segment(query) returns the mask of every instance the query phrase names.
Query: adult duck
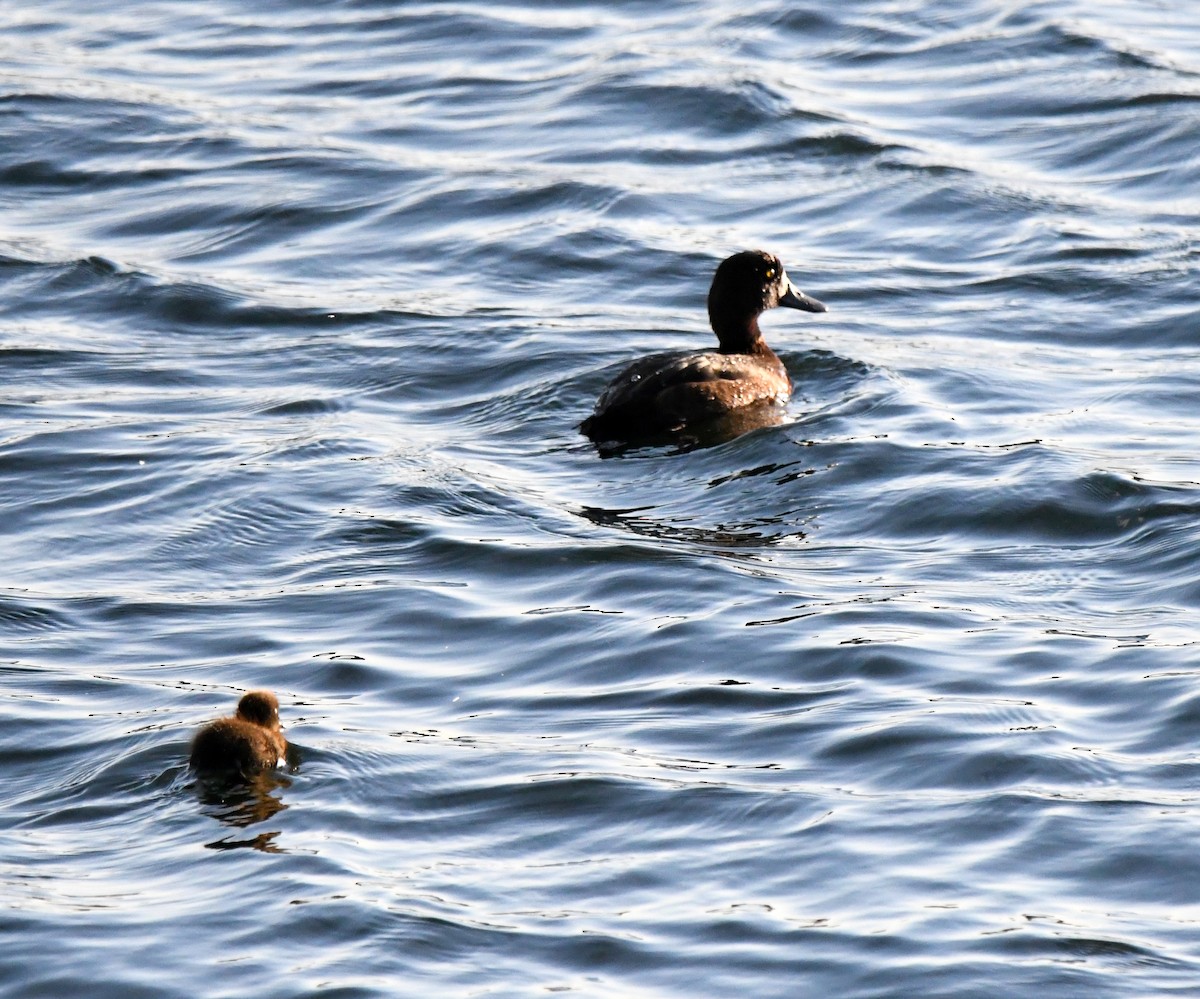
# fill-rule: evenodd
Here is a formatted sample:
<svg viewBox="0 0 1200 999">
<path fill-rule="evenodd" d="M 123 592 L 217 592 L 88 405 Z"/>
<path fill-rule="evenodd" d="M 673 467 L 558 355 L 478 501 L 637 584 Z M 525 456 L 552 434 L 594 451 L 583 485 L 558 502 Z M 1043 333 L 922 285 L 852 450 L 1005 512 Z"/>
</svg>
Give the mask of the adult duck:
<svg viewBox="0 0 1200 999">
<path fill-rule="evenodd" d="M 707 299 L 709 319 L 719 345 L 717 350 L 657 353 L 640 359 L 623 370 L 600 395 L 593 413 L 579 428 L 596 443 L 636 439 L 733 413 L 745 407 L 784 403 L 791 396 L 791 380 L 781 360 L 764 341 L 757 318 L 766 310 L 780 306 L 814 313 L 827 311 L 825 305 L 794 287 L 778 257 L 761 250 L 743 251 L 724 260 L 717 268 Z"/>
</svg>

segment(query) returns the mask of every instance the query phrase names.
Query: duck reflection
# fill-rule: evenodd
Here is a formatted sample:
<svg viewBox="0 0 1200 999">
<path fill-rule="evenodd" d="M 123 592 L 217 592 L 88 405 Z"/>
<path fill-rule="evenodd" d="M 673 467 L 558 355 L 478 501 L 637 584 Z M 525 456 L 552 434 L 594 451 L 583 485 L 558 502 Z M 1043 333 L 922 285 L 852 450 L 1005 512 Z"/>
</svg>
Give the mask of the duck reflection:
<svg viewBox="0 0 1200 999">
<path fill-rule="evenodd" d="M 802 539 L 807 535 L 794 527 L 781 534 L 779 523 L 773 521 L 706 528 L 687 526 L 646 516 L 646 512 L 656 509 L 652 506 L 618 509 L 584 506 L 578 512 L 580 516 L 596 525 L 628 531 L 641 536 L 668 541 L 680 541 L 711 546 L 715 548 L 759 548 L 781 542 L 785 538 L 792 540 Z"/>
<path fill-rule="evenodd" d="M 281 800 L 280 792 L 290 787 L 292 782 L 287 776 L 273 771 L 265 771 L 246 778 L 233 779 L 228 775 L 201 775 L 196 782 L 197 797 L 205 814 L 230 827 L 244 829 L 267 820 L 290 807 Z M 229 837 L 205 844 L 206 848 L 223 850 L 227 849 L 250 848 L 268 852 L 283 852 L 274 842 L 280 831 L 274 830 L 245 838 Z"/>
</svg>

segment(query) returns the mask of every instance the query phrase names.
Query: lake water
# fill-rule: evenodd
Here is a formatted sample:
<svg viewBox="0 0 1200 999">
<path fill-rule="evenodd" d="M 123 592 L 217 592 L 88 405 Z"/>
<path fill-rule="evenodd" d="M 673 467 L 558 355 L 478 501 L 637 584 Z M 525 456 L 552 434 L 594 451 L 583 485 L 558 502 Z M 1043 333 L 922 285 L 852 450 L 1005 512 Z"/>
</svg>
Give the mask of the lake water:
<svg viewBox="0 0 1200 999">
<path fill-rule="evenodd" d="M 1200 7 L 1178 0 L 744 2 L 120 3 L 45 0 L 3 7 L 0 36 L 0 719 L 0 991 L 6 997 L 728 997 L 1133 997 L 1200 994 L 1200 248 Z M 770 313 L 763 326 L 797 383 L 785 422 L 705 447 L 682 440 L 601 457 L 576 429 L 608 377 L 641 353 L 710 345 L 703 298 L 721 257 L 760 245 L 779 254 L 799 287 L 829 304 L 829 314 Z M 238 791 L 198 787 L 185 766 L 190 733 L 256 686 L 278 692 L 293 765 Z"/>
</svg>

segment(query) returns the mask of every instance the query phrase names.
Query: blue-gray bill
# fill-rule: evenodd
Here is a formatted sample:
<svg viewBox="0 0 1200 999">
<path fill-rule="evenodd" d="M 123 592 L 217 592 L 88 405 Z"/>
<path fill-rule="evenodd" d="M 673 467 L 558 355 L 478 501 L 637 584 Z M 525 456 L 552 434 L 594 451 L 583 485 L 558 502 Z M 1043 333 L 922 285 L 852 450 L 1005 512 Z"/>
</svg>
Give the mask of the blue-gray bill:
<svg viewBox="0 0 1200 999">
<path fill-rule="evenodd" d="M 827 308 L 824 303 L 803 293 L 789 283 L 788 289 L 779 300 L 779 305 L 816 313 L 826 312 Z"/>
</svg>

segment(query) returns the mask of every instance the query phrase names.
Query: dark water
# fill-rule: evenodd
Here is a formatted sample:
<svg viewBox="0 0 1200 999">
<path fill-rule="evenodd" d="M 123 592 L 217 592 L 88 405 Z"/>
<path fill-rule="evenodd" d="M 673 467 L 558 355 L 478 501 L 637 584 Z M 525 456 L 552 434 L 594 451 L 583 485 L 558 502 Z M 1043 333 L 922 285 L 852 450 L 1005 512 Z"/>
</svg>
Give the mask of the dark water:
<svg viewBox="0 0 1200 999">
<path fill-rule="evenodd" d="M 0 13 L 1 678 L 0 991 L 6 996 L 411 996 L 1096 997 L 1200 994 L 1200 465 L 1196 215 L 1200 210 L 1200 10 L 1176 0 L 786 3 L 96 4 L 49 0 Z M 798 383 L 786 422 L 711 447 L 649 446 L 603 460 L 574 429 L 615 367 L 644 351 L 709 344 L 702 301 L 717 260 L 752 245 L 772 248 L 829 315 L 771 314 L 764 326 Z M 198 788 L 184 767 L 189 733 L 256 685 L 276 689 L 299 763 L 235 794 Z"/>
</svg>

